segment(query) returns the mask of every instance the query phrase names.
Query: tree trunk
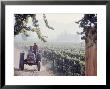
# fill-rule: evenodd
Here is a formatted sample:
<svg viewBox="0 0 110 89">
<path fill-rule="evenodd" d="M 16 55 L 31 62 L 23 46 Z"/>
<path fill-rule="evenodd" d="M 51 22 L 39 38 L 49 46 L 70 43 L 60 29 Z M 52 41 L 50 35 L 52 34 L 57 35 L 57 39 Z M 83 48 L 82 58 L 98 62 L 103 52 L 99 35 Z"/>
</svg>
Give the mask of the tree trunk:
<svg viewBox="0 0 110 89">
<path fill-rule="evenodd" d="M 87 34 L 89 35 L 87 38 L 87 42 L 85 42 L 85 72 L 86 76 L 96 76 L 97 74 L 97 41 L 96 43 L 92 40 L 94 39 L 90 39 L 95 37 L 92 37 L 95 35 L 91 34 L 91 32 Z M 89 39 L 89 37 L 90 37 L 90 38 Z"/>
</svg>

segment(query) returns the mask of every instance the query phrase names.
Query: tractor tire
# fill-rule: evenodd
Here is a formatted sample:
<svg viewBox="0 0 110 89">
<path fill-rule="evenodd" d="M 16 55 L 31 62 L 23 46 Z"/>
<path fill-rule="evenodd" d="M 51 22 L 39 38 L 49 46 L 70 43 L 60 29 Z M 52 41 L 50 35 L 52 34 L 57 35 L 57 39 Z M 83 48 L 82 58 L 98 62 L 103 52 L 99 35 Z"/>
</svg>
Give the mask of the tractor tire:
<svg viewBox="0 0 110 89">
<path fill-rule="evenodd" d="M 40 62 L 39 60 L 37 66 L 39 72 L 40 70 L 40 66 L 41 68 Z"/>
<path fill-rule="evenodd" d="M 24 70 L 24 53 L 20 53 L 20 57 L 19 68 L 20 70 Z"/>
</svg>

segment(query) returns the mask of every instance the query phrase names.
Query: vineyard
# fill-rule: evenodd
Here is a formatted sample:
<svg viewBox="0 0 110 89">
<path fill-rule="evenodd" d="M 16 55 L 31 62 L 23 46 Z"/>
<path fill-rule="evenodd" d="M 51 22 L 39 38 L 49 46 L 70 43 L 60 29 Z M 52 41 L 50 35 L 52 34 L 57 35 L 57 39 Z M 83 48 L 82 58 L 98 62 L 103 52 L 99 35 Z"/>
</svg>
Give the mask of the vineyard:
<svg viewBox="0 0 110 89">
<path fill-rule="evenodd" d="M 65 76 L 84 76 L 85 74 L 85 53 L 84 49 L 74 48 L 67 48 L 59 47 L 61 48 L 57 47 L 45 47 L 43 50 L 42 56 L 45 58 L 47 63 L 50 63 L 51 67 L 50 68 L 53 72 L 54 74 L 60 76 L 60 75 Z"/>
</svg>

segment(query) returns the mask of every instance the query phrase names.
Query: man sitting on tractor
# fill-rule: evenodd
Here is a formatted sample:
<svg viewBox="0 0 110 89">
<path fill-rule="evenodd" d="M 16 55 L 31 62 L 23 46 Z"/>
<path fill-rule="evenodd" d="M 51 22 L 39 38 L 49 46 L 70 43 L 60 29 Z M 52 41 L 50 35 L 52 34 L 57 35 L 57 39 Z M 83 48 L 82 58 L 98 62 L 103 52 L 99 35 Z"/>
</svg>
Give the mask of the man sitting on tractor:
<svg viewBox="0 0 110 89">
<path fill-rule="evenodd" d="M 36 56 L 36 52 L 38 51 L 38 47 L 35 42 L 33 48 L 33 52 Z"/>
</svg>

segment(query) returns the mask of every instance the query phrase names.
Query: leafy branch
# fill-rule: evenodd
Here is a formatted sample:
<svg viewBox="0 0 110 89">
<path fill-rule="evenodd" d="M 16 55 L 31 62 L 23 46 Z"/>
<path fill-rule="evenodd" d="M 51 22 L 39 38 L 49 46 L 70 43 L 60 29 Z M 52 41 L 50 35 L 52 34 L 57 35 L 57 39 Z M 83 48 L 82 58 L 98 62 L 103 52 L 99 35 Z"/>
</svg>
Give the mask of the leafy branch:
<svg viewBox="0 0 110 89">
<path fill-rule="evenodd" d="M 80 20 L 74 23 L 80 24 L 79 25 L 79 27 L 84 29 L 83 30 L 81 33 L 77 32 L 77 34 L 83 35 L 85 35 L 81 37 L 81 39 L 86 41 L 87 43 L 87 38 L 89 38 L 93 40 L 95 43 L 97 39 L 97 33 L 96 35 L 97 31 L 97 14 L 84 14 L 84 17 Z"/>
<path fill-rule="evenodd" d="M 16 14 L 14 15 L 15 19 L 14 30 L 14 35 L 18 35 L 19 33 L 23 33 L 27 38 L 29 36 L 27 32 L 28 31 L 36 32 L 37 35 L 40 40 L 44 42 L 47 42 L 45 38 L 47 36 L 43 36 L 41 32 L 39 27 L 38 20 L 36 20 L 36 14 Z M 29 16 L 30 17 L 32 18 L 32 22 L 33 28 L 32 27 L 28 27 L 27 25 Z"/>
<path fill-rule="evenodd" d="M 45 14 L 43 14 L 43 17 L 46 27 L 52 30 L 54 30 L 54 28 L 49 25 L 48 22 L 48 21 Z"/>
</svg>

